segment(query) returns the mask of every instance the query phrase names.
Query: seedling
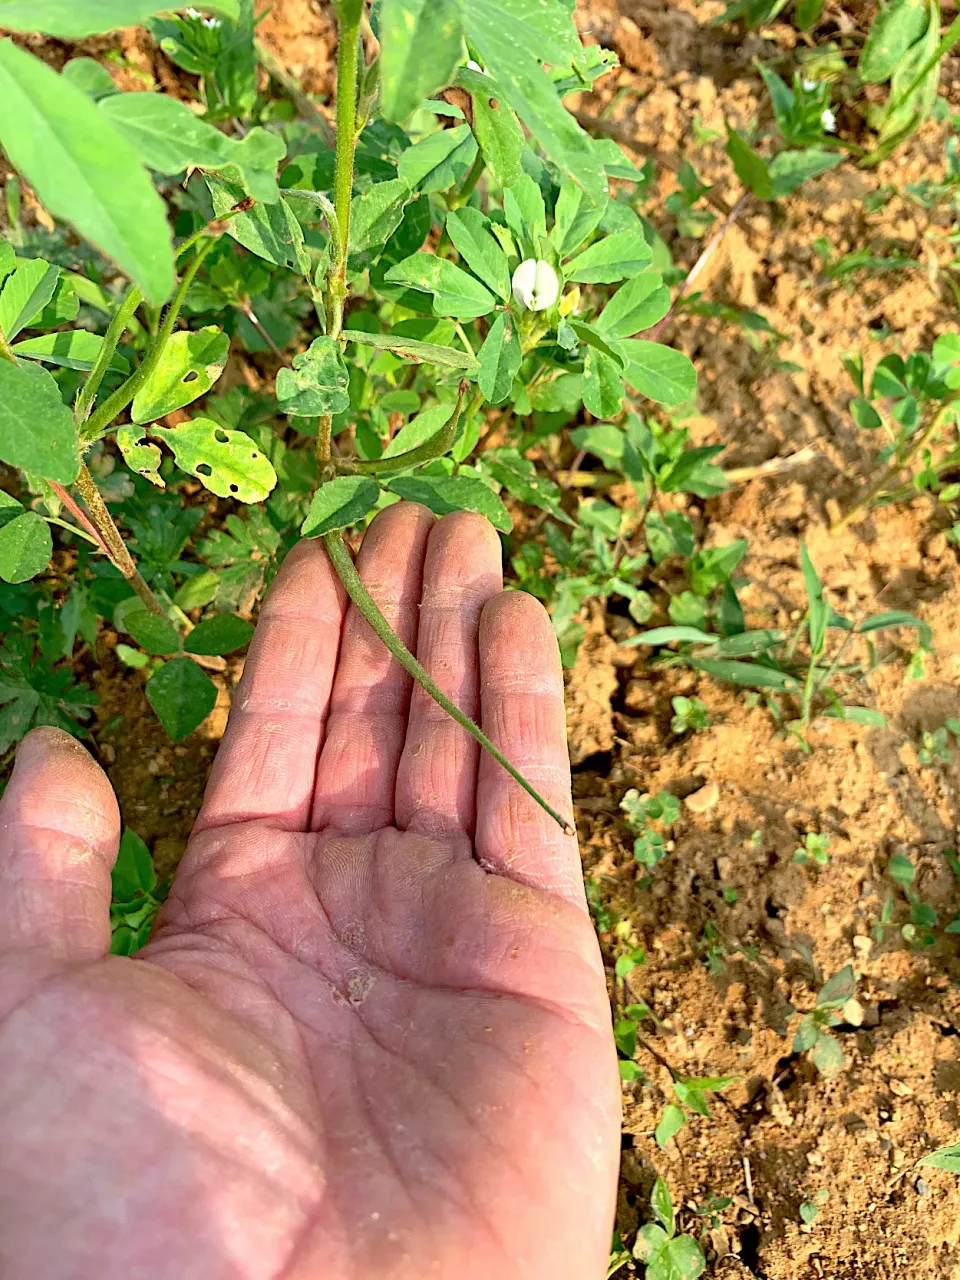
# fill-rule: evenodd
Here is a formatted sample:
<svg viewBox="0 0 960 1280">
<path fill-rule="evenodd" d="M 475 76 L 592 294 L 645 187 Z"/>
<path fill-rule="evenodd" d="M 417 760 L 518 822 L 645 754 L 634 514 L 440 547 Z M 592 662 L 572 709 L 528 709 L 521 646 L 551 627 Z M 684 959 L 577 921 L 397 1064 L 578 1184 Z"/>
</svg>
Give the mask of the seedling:
<svg viewBox="0 0 960 1280">
<path fill-rule="evenodd" d="M 805 1225 L 811 1225 L 819 1215 L 822 1207 L 829 1200 L 829 1190 L 821 1189 L 814 1193 L 810 1200 L 802 1203 L 799 1212 L 801 1220 Z"/>
<path fill-rule="evenodd" d="M 634 857 L 650 870 L 666 855 L 664 832 L 657 827 L 668 829 L 678 820 L 680 811 L 680 801 L 669 792 L 662 791 L 656 796 L 640 793 L 635 789 L 631 789 L 624 795 L 620 806 L 627 816 L 627 823 L 637 834 L 634 844 Z"/>
<path fill-rule="evenodd" d="M 793 1045 L 793 1053 L 810 1052 L 811 1060 L 822 1075 L 830 1077 L 839 1073 L 844 1063 L 844 1053 L 839 1041 L 830 1029 L 844 1022 L 857 1026 L 861 1025 L 864 1011 L 855 997 L 857 977 L 852 968 L 848 965 L 821 987 L 817 994 L 814 1009 L 803 1016 L 796 1032 Z"/>
<path fill-rule="evenodd" d="M 935 730 L 922 732 L 922 743 L 917 753 L 919 762 L 926 766 L 933 766 L 938 763 L 949 764 L 952 758 L 951 737 L 960 739 L 960 719 L 952 717 L 945 721 L 944 726 Z"/>
<path fill-rule="evenodd" d="M 694 1237 L 683 1234 L 678 1235 L 675 1215 L 668 1185 L 662 1178 L 658 1178 L 651 1194 L 651 1206 L 655 1219 L 640 1228 L 632 1256 L 645 1264 L 647 1280 L 696 1280 L 705 1270 L 706 1262 L 702 1249 Z"/>
<path fill-rule="evenodd" d="M 156 915 L 166 895 L 168 885 L 159 883 L 150 853 L 146 845 L 134 831 L 126 827 L 121 838 L 118 856 L 111 874 L 112 881 L 111 924 L 112 933 L 111 952 L 117 955 L 131 955 L 148 942 Z"/>
<path fill-rule="evenodd" d="M 735 1075 L 719 1077 L 690 1077 L 673 1074 L 672 1086 L 676 1101 L 666 1104 L 654 1134 L 657 1145 L 664 1149 L 668 1142 L 679 1133 L 688 1121 L 690 1114 L 696 1114 L 708 1119 L 711 1114 L 708 1102 L 708 1093 L 718 1093 L 741 1078 Z"/>
<path fill-rule="evenodd" d="M 822 867 L 829 865 L 830 860 L 829 849 L 833 838 L 827 833 L 818 833 L 810 832 L 805 835 L 802 845 L 795 850 L 793 857 L 794 862 L 802 865 L 811 862 Z"/>
<path fill-rule="evenodd" d="M 674 715 L 671 721 L 671 730 L 679 736 L 689 731 L 695 732 L 710 727 L 711 722 L 710 717 L 705 706 L 699 699 L 677 696 L 672 699 Z"/>
</svg>

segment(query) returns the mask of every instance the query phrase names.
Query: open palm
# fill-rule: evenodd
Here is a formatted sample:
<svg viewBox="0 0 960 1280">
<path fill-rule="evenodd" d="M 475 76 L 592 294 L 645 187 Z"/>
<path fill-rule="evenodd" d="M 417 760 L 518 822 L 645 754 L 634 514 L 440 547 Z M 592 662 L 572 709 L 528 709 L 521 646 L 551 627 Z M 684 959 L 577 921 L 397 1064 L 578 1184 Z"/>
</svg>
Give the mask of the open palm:
<svg viewBox="0 0 960 1280">
<path fill-rule="evenodd" d="M 417 688 L 346 601 L 319 544 L 304 543 L 291 554 L 266 603 L 199 821 L 152 943 L 134 959 L 109 957 L 108 901 L 120 819 L 106 778 L 77 743 L 50 729 L 26 739 L 0 810 L 0 1276 L 12 1280 L 597 1280 L 605 1274 L 618 1154 L 619 1096 L 601 961 L 584 902 L 576 845 Z M 376 518 L 358 555 L 359 572 L 390 621 L 444 689 L 561 811 L 569 808 L 561 677 L 550 626 L 536 601 L 501 589 L 499 540 L 481 519 L 458 513 L 438 522 L 422 508 L 402 503 Z"/>
</svg>

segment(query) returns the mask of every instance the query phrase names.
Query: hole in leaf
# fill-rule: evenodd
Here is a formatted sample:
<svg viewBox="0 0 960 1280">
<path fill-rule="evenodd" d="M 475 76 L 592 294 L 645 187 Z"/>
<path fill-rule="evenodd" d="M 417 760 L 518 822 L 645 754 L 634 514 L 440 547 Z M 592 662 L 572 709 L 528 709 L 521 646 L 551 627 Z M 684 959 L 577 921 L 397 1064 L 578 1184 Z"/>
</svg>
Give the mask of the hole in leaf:
<svg viewBox="0 0 960 1280">
<path fill-rule="evenodd" d="M 190 383 L 199 379 L 199 375 L 196 370 L 191 370 L 182 379 L 183 383 Z"/>
<path fill-rule="evenodd" d="M 215 440 L 220 443 L 229 443 L 229 436 L 223 428 L 219 427 L 215 429 L 214 436 Z"/>
<path fill-rule="evenodd" d="M 208 476 L 212 474 L 212 468 L 210 464 L 206 462 L 201 462 L 197 464 L 196 470 L 198 474 Z"/>
<path fill-rule="evenodd" d="M 234 493 L 238 492 L 239 486 L 232 482 L 229 486 L 230 492 Z"/>
</svg>

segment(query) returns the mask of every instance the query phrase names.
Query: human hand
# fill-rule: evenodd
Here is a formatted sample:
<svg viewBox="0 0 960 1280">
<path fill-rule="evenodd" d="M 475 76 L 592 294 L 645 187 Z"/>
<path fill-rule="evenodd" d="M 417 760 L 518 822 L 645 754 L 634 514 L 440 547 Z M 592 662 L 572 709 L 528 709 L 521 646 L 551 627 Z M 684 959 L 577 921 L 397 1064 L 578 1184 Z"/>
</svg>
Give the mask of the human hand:
<svg viewBox="0 0 960 1280">
<path fill-rule="evenodd" d="M 120 819 L 109 782 L 82 747 L 56 730 L 37 730 L 25 740 L 0 809 L 0 1275 L 9 1280 L 598 1280 L 606 1274 L 619 1150 L 619 1090 L 601 960 L 585 903 L 576 844 L 417 687 L 347 603 L 319 542 L 292 551 L 265 604 L 203 808 L 153 941 L 133 959 L 108 956 L 110 869 L 116 855 Z M 462 512 L 437 521 L 421 507 L 401 503 L 377 516 L 357 557 L 361 575 L 393 626 L 442 686 L 560 811 L 570 805 L 560 667 L 548 618 L 531 597 L 502 591 L 499 541 L 487 522 Z"/>
</svg>

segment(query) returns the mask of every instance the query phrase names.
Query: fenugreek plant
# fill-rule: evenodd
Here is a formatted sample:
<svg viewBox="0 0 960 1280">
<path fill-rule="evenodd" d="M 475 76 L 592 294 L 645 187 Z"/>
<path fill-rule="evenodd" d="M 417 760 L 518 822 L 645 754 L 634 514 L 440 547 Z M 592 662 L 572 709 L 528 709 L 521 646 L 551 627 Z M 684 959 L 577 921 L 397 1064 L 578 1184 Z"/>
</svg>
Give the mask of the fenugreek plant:
<svg viewBox="0 0 960 1280">
<path fill-rule="evenodd" d="M 173 738 L 184 738 L 209 713 L 216 690 L 203 666 L 246 643 L 251 629 L 243 617 L 298 532 L 321 540 L 351 599 L 399 662 L 528 789 L 532 789 L 441 691 L 393 633 L 354 569 L 344 535 L 385 504 L 408 497 L 440 513 L 465 509 L 483 514 L 503 533 L 512 528 L 502 490 L 566 523 L 558 487 L 524 455 L 582 405 L 601 421 L 620 415 L 627 387 L 659 404 L 680 405 L 695 394 L 694 370 L 684 355 L 641 336 L 665 316 L 671 304 L 631 197 L 642 176 L 612 142 L 589 138 L 563 104 L 564 94 L 588 87 L 613 64 L 611 54 L 581 45 L 567 0 L 387 0 L 339 0 L 335 131 L 281 68 L 259 65 L 252 0 L 218 0 L 175 15 L 147 0 L 0 0 L 0 26 L 72 39 L 139 22 L 148 25 L 164 55 L 197 80 L 192 104 L 155 90 L 120 93 L 103 64 L 77 56 L 59 74 L 11 39 L 0 40 L 0 142 L 13 172 L 6 184 L 7 235 L 0 249 L 0 459 L 21 471 L 23 500 L 1 498 L 0 576 L 13 585 L 46 573 L 57 537 L 75 580 L 69 594 L 41 600 L 65 653 L 81 625 L 94 632 L 102 616 L 130 639 L 120 657 L 148 670 L 147 697 Z M 276 363 L 275 392 L 215 391 L 232 345 Z M 252 505 L 249 514 L 190 544 L 203 508 L 184 500 L 186 476 L 222 500 Z M 513 429 L 489 440 L 490 405 Z M 23 183 L 45 213 L 24 218 Z M 0 732 L 7 743 L 24 727 L 18 710 Z"/>
</svg>

